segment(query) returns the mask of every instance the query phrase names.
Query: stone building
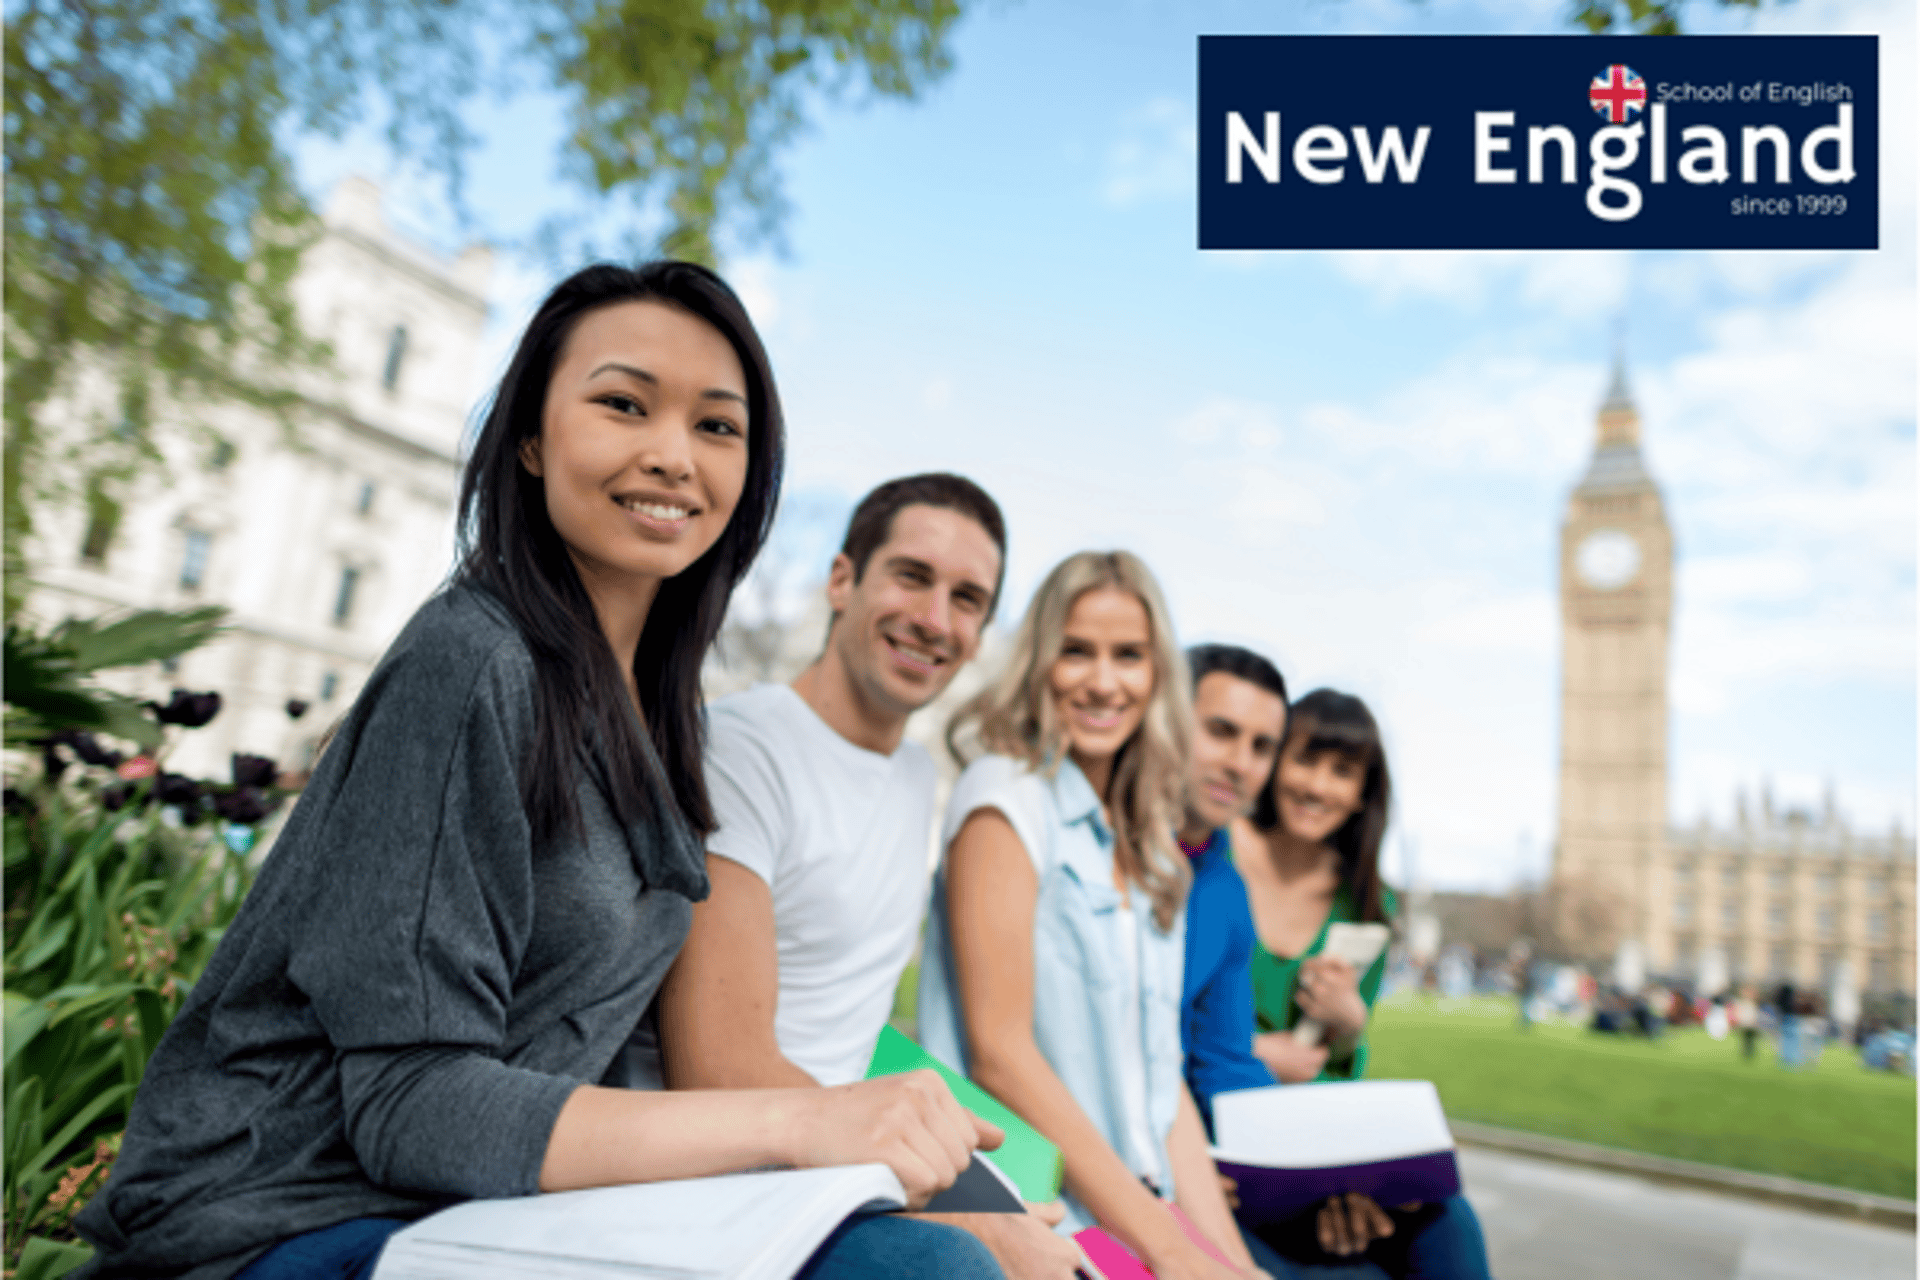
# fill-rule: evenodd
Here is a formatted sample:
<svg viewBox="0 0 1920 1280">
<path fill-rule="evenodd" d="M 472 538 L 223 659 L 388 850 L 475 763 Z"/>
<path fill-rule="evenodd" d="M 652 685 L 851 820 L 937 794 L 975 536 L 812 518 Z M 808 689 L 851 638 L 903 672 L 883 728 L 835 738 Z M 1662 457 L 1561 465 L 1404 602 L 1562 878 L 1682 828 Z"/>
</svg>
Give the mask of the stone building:
<svg viewBox="0 0 1920 1280">
<path fill-rule="evenodd" d="M 1621 937 L 1644 936 L 1666 825 L 1668 674 L 1674 546 L 1659 489 L 1644 464 L 1639 445 L 1640 421 L 1618 360 L 1598 415 L 1596 447 L 1587 470 L 1573 490 L 1561 530 L 1559 571 L 1563 633 L 1559 825 L 1555 864 L 1559 934 L 1590 953 L 1611 950 Z"/>
<path fill-rule="evenodd" d="M 208 727 L 182 735 L 168 767 L 199 776 L 223 776 L 232 751 L 266 754 L 297 770 L 309 760 L 317 737 L 347 708 L 387 643 L 450 570 L 461 448 L 486 312 L 492 253 L 482 246 L 449 260 L 408 241 L 386 226 L 377 186 L 351 178 L 339 185 L 323 213 L 323 233 L 304 258 L 293 292 L 308 331 L 333 346 L 333 364 L 295 377 L 304 401 L 291 438 L 272 417 L 239 405 L 176 405 L 162 411 L 155 435 L 167 464 L 112 504 L 45 512 L 29 555 L 36 574 L 26 610 L 42 620 L 219 603 L 229 609 L 230 632 L 164 670 L 157 665 L 113 681 L 126 692 L 163 701 L 172 686 L 220 691 L 224 710 Z M 297 723 L 284 712 L 290 698 L 313 708 Z"/>
<path fill-rule="evenodd" d="M 1652 900 L 1648 950 L 1674 971 L 1695 976 L 1723 974 L 1731 980 L 1784 978 L 1829 989 L 1843 983 L 1870 992 L 1910 992 L 1915 963 L 1915 841 L 1897 828 L 1879 836 L 1853 832 L 1838 813 L 1830 790 L 1819 813 L 1798 809 L 1777 810 L 1769 791 L 1763 789 L 1757 806 L 1740 797 L 1732 828 L 1716 828 L 1705 822 L 1669 831 L 1662 875 Z"/>
<path fill-rule="evenodd" d="M 1853 832 L 1839 815 L 1830 791 L 1821 812 L 1777 811 L 1767 791 L 1754 808 L 1741 798 L 1731 828 L 1669 826 L 1667 810 L 1668 670 L 1674 547 L 1662 497 L 1640 454 L 1640 424 L 1622 364 L 1617 361 L 1599 417 L 1593 459 L 1570 496 L 1561 534 L 1560 589 L 1563 630 L 1559 816 L 1553 875 L 1554 929 L 1567 949 L 1593 959 L 1630 949 L 1650 972 L 1718 987 L 1727 981 L 1776 979 L 1875 992 L 1911 992 L 1915 961 L 1915 843 L 1896 827 L 1884 836 Z"/>
</svg>

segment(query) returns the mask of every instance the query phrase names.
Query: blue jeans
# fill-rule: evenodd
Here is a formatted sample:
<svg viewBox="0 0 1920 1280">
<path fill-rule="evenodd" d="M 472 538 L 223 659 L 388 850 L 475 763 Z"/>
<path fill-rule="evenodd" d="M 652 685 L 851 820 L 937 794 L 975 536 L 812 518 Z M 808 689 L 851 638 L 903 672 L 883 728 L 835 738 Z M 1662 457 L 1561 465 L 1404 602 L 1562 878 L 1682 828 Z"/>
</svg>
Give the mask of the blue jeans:
<svg viewBox="0 0 1920 1280">
<path fill-rule="evenodd" d="M 796 1280 L 1006 1280 L 1001 1270 L 985 1247 L 972 1235 L 944 1224 L 874 1214 L 851 1217 L 833 1232 L 796 1276 Z M 397 1219 L 360 1218 L 284 1240 L 238 1274 L 234 1280 L 368 1280 L 388 1237 L 408 1224 Z"/>
<path fill-rule="evenodd" d="M 373 1217 L 354 1219 L 283 1240 L 237 1274 L 233 1280 L 368 1280 L 388 1237 L 409 1224 L 405 1220 Z"/>
<path fill-rule="evenodd" d="M 1242 1234 L 1257 1264 L 1280 1280 L 1447 1280 L 1491 1280 L 1485 1245 L 1478 1218 L 1464 1196 L 1410 1210 L 1386 1209 L 1396 1228 L 1393 1235 L 1373 1241 L 1363 1254 L 1343 1256 L 1328 1253 L 1319 1246 L 1317 1234 L 1318 1207 L 1290 1219 L 1249 1229 L 1243 1223 Z"/>
<path fill-rule="evenodd" d="M 1006 1280 L 1003 1272 L 986 1247 L 970 1233 L 946 1224 L 882 1214 L 866 1214 L 847 1219 L 818 1249 L 793 1280 Z"/>
</svg>

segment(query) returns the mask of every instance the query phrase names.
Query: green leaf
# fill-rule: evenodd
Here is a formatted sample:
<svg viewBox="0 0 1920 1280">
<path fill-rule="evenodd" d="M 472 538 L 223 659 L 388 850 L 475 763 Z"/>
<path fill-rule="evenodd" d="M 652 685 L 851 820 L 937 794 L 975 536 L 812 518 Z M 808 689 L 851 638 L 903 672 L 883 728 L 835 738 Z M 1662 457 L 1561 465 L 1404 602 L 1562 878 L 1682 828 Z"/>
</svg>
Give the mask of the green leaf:
<svg viewBox="0 0 1920 1280">
<path fill-rule="evenodd" d="M 49 640 L 70 650 L 74 669 L 83 673 L 168 659 L 192 650 L 215 638 L 223 629 L 227 609 L 216 605 L 181 611 L 142 610 L 105 624 L 96 619 L 69 619 L 53 630 Z"/>
<path fill-rule="evenodd" d="M 86 1245 L 69 1242 L 59 1242 L 40 1237 L 28 1237 L 17 1267 L 12 1274 L 14 1280 L 57 1280 L 92 1258 L 94 1251 Z"/>
<path fill-rule="evenodd" d="M 88 1126 L 124 1096 L 129 1096 L 133 1090 L 123 1083 L 111 1086 L 97 1094 L 50 1140 L 44 1142 L 9 1175 L 22 1180 L 39 1172 L 52 1160 L 78 1139 Z"/>
</svg>

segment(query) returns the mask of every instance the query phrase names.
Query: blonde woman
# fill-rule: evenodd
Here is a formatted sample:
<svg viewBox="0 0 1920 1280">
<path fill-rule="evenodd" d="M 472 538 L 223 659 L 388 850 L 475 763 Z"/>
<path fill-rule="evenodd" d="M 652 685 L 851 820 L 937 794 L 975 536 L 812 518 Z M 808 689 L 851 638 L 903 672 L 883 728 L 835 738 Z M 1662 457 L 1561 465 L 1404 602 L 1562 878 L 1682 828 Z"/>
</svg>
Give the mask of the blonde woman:
<svg viewBox="0 0 1920 1280">
<path fill-rule="evenodd" d="M 1227 1280 L 1258 1273 L 1223 1198 L 1196 1108 L 1183 1083 L 1179 1012 L 1189 865 L 1175 844 L 1190 737 L 1189 679 L 1158 587 L 1141 560 L 1121 551 L 1075 554 L 1052 571 L 1027 610 L 1007 670 L 955 716 L 949 743 L 968 742 L 976 755 L 957 782 L 943 826 L 944 858 L 936 876 L 920 985 L 919 1016 L 923 1043 L 1013 1108 L 1060 1147 L 1065 1159 L 1067 1232 L 1098 1223 L 1133 1248 L 1162 1280 Z M 1189 1238 L 1165 1203 L 1171 1199 L 1233 1265 L 1224 1265 Z"/>
</svg>

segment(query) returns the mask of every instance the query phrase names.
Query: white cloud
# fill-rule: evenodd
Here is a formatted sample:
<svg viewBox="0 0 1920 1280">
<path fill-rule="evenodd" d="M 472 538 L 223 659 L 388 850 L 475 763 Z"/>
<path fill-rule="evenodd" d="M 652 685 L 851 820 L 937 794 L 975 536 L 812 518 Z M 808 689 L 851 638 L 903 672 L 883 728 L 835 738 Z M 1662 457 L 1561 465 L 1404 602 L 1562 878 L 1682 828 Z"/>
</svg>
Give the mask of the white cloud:
<svg viewBox="0 0 1920 1280">
<path fill-rule="evenodd" d="M 1196 178 L 1197 146 L 1193 107 L 1188 102 L 1159 97 L 1126 115 L 1120 123 L 1120 134 L 1108 147 L 1101 196 L 1106 203 L 1119 208 L 1161 199 L 1191 198 Z"/>
</svg>

